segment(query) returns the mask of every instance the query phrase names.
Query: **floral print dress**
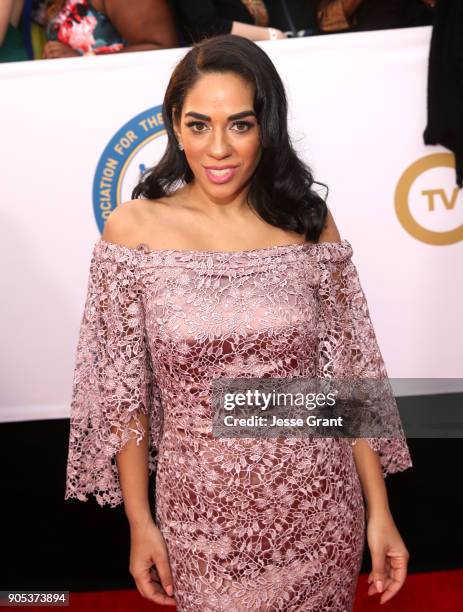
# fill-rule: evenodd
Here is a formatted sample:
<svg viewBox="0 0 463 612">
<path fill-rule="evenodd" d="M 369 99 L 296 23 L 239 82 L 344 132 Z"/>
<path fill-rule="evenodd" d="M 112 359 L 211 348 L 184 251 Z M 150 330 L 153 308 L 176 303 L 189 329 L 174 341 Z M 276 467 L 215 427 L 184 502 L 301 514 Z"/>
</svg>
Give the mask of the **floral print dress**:
<svg viewBox="0 0 463 612">
<path fill-rule="evenodd" d="M 89 0 L 67 0 L 63 8 L 48 22 L 46 30 L 48 40 L 55 40 L 68 45 L 82 55 L 86 53 L 104 54 L 118 52 L 127 44 L 103 13 L 95 10 Z"/>
</svg>

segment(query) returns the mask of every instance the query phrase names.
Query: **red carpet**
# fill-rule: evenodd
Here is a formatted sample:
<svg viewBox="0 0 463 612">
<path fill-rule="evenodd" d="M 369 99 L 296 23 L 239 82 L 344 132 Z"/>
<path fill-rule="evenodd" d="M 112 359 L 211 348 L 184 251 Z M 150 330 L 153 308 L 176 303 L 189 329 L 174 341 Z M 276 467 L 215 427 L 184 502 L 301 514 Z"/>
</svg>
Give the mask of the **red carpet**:
<svg viewBox="0 0 463 612">
<path fill-rule="evenodd" d="M 355 612 L 371 611 L 408 612 L 459 612 L 463 610 L 463 568 L 459 570 L 409 574 L 406 583 L 402 588 L 393 598 L 384 604 L 379 605 L 380 595 L 367 596 L 367 574 L 363 574 L 359 578 L 356 600 Z"/>
<path fill-rule="evenodd" d="M 406 584 L 396 596 L 383 605 L 379 605 L 379 595 L 367 596 L 367 574 L 362 574 L 359 579 L 355 609 L 355 612 L 371 611 L 382 612 L 458 612 L 463 610 L 463 569 L 450 571 L 413 574 L 408 576 Z M 126 590 L 122 591 L 110 591 L 94 593 L 70 593 L 70 602 L 73 612 L 100 612 L 104 611 L 117 612 L 137 611 L 144 612 L 175 612 L 175 608 L 155 605 L 141 597 L 136 590 Z"/>
</svg>

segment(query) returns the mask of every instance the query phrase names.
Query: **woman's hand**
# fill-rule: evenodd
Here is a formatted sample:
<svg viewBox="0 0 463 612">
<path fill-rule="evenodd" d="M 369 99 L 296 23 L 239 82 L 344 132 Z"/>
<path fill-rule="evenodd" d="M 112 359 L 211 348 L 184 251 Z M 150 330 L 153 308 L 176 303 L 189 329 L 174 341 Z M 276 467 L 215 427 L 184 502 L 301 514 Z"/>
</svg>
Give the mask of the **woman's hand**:
<svg viewBox="0 0 463 612">
<path fill-rule="evenodd" d="M 168 558 L 167 548 L 161 532 L 154 522 L 151 521 L 142 526 L 131 526 L 131 545 L 129 570 L 135 581 L 138 590 L 142 596 L 158 604 L 176 606 L 175 598 L 169 595 L 173 595 L 173 581 Z"/>
<path fill-rule="evenodd" d="M 281 30 L 277 29 L 275 29 L 277 34 L 277 39 L 285 39 L 287 38 L 287 34 Z"/>
<path fill-rule="evenodd" d="M 69 57 L 76 57 L 81 55 L 71 47 L 65 44 L 58 41 L 48 41 L 43 48 L 42 59 L 62 58 Z"/>
<path fill-rule="evenodd" d="M 368 581 L 369 585 L 368 595 L 381 592 L 380 605 L 391 599 L 400 589 L 406 580 L 409 554 L 395 524 L 392 515 L 388 512 L 380 514 L 367 517 L 367 539 L 372 561 L 372 570 L 369 575 Z"/>
</svg>

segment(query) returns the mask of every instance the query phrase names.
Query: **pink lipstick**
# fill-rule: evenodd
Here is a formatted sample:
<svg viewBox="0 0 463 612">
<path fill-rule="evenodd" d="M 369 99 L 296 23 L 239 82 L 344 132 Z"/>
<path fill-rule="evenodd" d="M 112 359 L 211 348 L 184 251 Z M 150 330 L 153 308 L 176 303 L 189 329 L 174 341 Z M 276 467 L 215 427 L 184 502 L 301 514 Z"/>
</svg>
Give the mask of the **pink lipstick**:
<svg viewBox="0 0 463 612">
<path fill-rule="evenodd" d="M 206 174 L 210 181 L 216 184 L 221 184 L 225 183 L 229 181 L 233 178 L 237 171 L 238 166 L 208 166 L 204 168 Z"/>
</svg>

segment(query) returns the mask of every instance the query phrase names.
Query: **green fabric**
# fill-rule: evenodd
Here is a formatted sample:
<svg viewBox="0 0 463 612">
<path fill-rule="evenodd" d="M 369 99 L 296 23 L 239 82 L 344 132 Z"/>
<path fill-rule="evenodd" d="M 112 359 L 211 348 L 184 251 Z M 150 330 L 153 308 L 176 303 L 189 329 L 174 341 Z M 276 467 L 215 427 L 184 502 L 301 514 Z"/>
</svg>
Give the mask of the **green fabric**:
<svg viewBox="0 0 463 612">
<path fill-rule="evenodd" d="M 0 48 L 0 62 L 4 62 L 25 61 L 29 59 L 24 46 L 22 34 L 20 30 L 9 24 L 2 46 Z"/>
<path fill-rule="evenodd" d="M 43 49 L 47 41 L 44 27 L 41 26 L 35 23 L 31 23 L 31 39 L 33 54 L 33 59 L 42 59 L 43 53 Z"/>
</svg>

